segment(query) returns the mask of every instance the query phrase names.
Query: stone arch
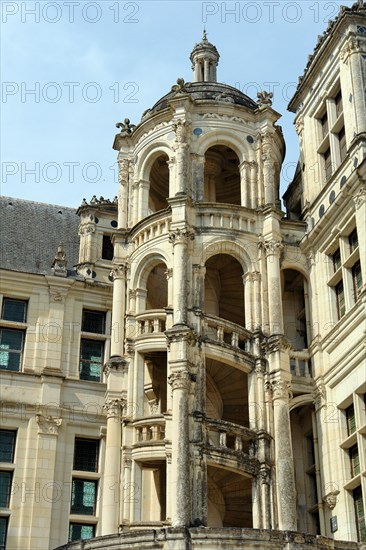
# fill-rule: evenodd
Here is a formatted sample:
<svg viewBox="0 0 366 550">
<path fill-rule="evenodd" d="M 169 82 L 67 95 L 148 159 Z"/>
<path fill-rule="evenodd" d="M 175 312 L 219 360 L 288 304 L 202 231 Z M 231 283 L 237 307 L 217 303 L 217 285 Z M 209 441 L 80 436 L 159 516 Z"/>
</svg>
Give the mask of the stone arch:
<svg viewBox="0 0 366 550">
<path fill-rule="evenodd" d="M 228 254 L 237 260 L 241 265 L 243 270 L 243 274 L 255 270 L 255 264 L 251 258 L 253 255 L 254 249 L 257 253 L 257 245 L 253 243 L 253 245 L 248 245 L 248 250 L 233 241 L 221 240 L 218 242 L 210 242 L 203 248 L 202 259 L 202 263 L 206 263 L 209 258 L 218 254 Z"/>
<path fill-rule="evenodd" d="M 237 154 L 240 164 L 245 160 L 255 160 L 254 152 L 250 148 L 248 143 L 248 146 L 238 134 L 238 136 L 231 130 L 221 128 L 210 132 L 200 137 L 200 141 L 197 154 L 204 156 L 208 149 L 216 145 L 223 145 L 232 149 Z"/>
<path fill-rule="evenodd" d="M 140 215 L 145 216 L 164 209 L 169 206 L 168 199 L 171 193 L 171 186 L 169 164 L 171 152 L 169 148 L 160 144 L 156 144 L 144 155 L 138 170 L 139 175 L 139 196 L 138 198 L 140 211 Z"/>
<path fill-rule="evenodd" d="M 245 323 L 244 300 L 243 269 L 241 264 L 236 258 L 229 254 L 215 254 L 205 261 L 206 272 L 205 275 L 204 298 L 204 313 L 209 314 L 239 325 L 243 327 Z"/>
<path fill-rule="evenodd" d="M 170 159 L 172 155 L 172 151 L 167 145 L 164 141 L 157 141 L 145 147 L 142 154 L 141 152 L 141 158 L 138 159 L 136 167 L 136 172 L 139 180 L 148 180 L 152 165 L 155 161 L 160 155 L 165 154 Z"/>
<path fill-rule="evenodd" d="M 155 266 L 161 263 L 165 264 L 168 270 L 169 261 L 168 260 L 163 252 L 159 250 L 154 250 L 156 251 L 152 251 L 144 257 L 139 260 L 137 264 L 136 268 L 131 278 L 131 288 L 146 288 L 147 280 L 149 274 L 151 270 Z"/>
</svg>

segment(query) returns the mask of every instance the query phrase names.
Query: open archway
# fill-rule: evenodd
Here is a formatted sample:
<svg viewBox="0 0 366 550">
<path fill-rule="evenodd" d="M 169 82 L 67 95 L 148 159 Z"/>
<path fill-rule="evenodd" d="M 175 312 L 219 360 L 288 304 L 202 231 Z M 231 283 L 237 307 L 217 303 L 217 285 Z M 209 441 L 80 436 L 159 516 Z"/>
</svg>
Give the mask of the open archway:
<svg viewBox="0 0 366 550">
<path fill-rule="evenodd" d="M 155 160 L 151 168 L 150 175 L 149 205 L 150 214 L 166 208 L 168 205 L 167 199 L 169 196 L 169 168 L 167 163 L 169 159 L 167 153 L 161 153 Z"/>
<path fill-rule="evenodd" d="M 204 201 L 209 202 L 224 203 L 237 205 L 241 204 L 240 182 L 239 159 L 236 153 L 229 147 L 222 145 L 215 145 L 207 150 L 205 154 L 204 187 Z"/>
</svg>

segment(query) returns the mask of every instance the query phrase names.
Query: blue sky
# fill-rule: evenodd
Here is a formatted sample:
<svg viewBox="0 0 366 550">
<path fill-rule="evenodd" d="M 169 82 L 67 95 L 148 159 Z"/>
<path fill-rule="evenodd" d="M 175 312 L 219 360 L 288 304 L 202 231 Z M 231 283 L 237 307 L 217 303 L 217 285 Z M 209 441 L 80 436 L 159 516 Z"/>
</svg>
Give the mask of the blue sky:
<svg viewBox="0 0 366 550">
<path fill-rule="evenodd" d="M 191 67 L 189 55 L 195 43 L 201 40 L 203 26 L 207 29 L 209 41 L 215 44 L 221 56 L 218 69 L 218 80 L 237 87 L 255 99 L 257 91 L 264 89 L 274 91 L 273 107 L 283 115 L 279 122 L 283 127 L 287 148 L 287 153 L 281 179 L 281 193 L 285 190 L 293 174 L 298 155 L 298 142 L 293 126 L 293 115 L 286 110 L 296 84 L 316 43 L 317 38 L 326 28 L 328 20 L 336 15 L 340 5 L 352 5 L 352 1 L 283 1 L 279 0 L 234 2 L 182 1 L 83 1 L 3 1 L 1 5 L 2 118 L 1 141 L 1 194 L 9 196 L 76 207 L 80 204 L 83 197 L 90 199 L 93 194 L 111 198 L 117 193 L 116 153 L 112 148 L 116 122 L 128 117 L 132 123 L 138 123 L 144 110 L 152 106 L 158 98 L 168 92 L 178 77 L 191 81 Z"/>
</svg>

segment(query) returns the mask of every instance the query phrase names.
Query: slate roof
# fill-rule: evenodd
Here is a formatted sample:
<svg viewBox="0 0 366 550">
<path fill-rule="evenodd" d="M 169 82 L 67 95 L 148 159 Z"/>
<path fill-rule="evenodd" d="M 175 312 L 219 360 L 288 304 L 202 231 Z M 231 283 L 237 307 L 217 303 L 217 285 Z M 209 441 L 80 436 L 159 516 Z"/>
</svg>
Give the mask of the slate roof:
<svg viewBox="0 0 366 550">
<path fill-rule="evenodd" d="M 52 274 L 51 267 L 52 261 L 57 251 L 58 244 L 62 241 L 65 246 L 67 260 L 68 276 L 77 276 L 73 266 L 78 262 L 79 246 L 78 228 L 80 221 L 75 209 L 66 207 L 8 197 L 0 197 L 0 267 L 4 269 L 39 274 Z"/>
</svg>

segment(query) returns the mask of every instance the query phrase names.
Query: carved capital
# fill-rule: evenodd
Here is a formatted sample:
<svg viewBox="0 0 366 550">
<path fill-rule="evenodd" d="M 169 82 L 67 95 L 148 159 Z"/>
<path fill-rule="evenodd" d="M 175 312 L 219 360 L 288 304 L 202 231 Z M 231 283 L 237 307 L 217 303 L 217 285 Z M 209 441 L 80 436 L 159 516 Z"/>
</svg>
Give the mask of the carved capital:
<svg viewBox="0 0 366 550">
<path fill-rule="evenodd" d="M 174 373 L 173 373 L 168 377 L 168 381 L 171 386 L 173 391 L 177 389 L 181 389 L 187 391 L 189 391 L 192 380 L 192 374 L 187 371 L 179 371 Z"/>
<path fill-rule="evenodd" d="M 271 336 L 264 342 L 262 346 L 265 353 L 269 354 L 281 351 L 289 351 L 292 349 L 291 345 L 287 339 L 283 336 Z"/>
<path fill-rule="evenodd" d="M 288 401 L 291 397 L 292 399 L 292 394 L 290 390 L 291 386 L 290 382 L 283 380 L 277 380 L 273 382 L 272 382 L 270 386 L 273 396 L 273 400 L 281 400 Z"/>
<path fill-rule="evenodd" d="M 169 240 L 173 245 L 174 246 L 177 244 L 183 244 L 187 245 L 189 241 L 195 239 L 195 232 L 187 229 L 177 229 L 175 230 L 170 232 L 169 235 Z"/>
<path fill-rule="evenodd" d="M 58 435 L 59 428 L 62 424 L 62 417 L 45 416 L 41 414 L 36 414 L 36 421 L 39 427 L 38 433 L 42 434 L 53 435 Z"/>
<path fill-rule="evenodd" d="M 283 248 L 283 245 L 281 241 L 271 240 L 265 240 L 261 235 L 259 238 L 258 247 L 260 251 L 265 253 L 266 257 L 272 256 L 276 256 L 279 257 L 281 252 Z"/>
<path fill-rule="evenodd" d="M 340 53 L 340 58 L 344 63 L 346 62 L 348 57 L 353 54 L 359 52 L 361 43 L 360 42 L 356 37 L 355 35 L 351 34 L 350 34 L 347 41 L 345 43 Z"/>
<path fill-rule="evenodd" d="M 65 298 L 67 294 L 67 290 L 63 289 L 60 289 L 56 287 L 49 287 L 49 299 L 50 303 L 63 303 L 65 302 Z"/>
<path fill-rule="evenodd" d="M 125 279 L 128 268 L 128 263 L 122 263 L 118 265 L 117 265 L 111 270 L 110 275 L 113 280 L 120 279 Z"/>
<path fill-rule="evenodd" d="M 190 125 L 187 121 L 181 119 L 177 119 L 179 120 L 174 121 L 172 125 L 173 130 L 176 136 L 176 144 L 183 144 L 187 143 L 189 133 L 189 129 Z"/>
<path fill-rule="evenodd" d="M 95 231 L 95 224 L 90 222 L 88 222 L 80 225 L 78 230 L 79 236 L 87 235 L 89 234 L 93 234 Z"/>
<path fill-rule="evenodd" d="M 126 400 L 121 398 L 108 398 L 103 406 L 103 410 L 106 412 L 107 418 L 121 418 L 123 410 L 126 406 Z"/>
</svg>

